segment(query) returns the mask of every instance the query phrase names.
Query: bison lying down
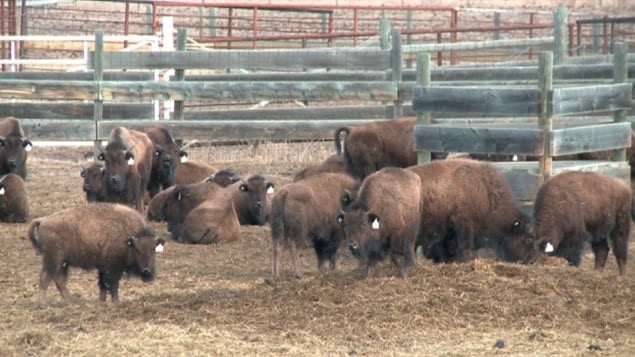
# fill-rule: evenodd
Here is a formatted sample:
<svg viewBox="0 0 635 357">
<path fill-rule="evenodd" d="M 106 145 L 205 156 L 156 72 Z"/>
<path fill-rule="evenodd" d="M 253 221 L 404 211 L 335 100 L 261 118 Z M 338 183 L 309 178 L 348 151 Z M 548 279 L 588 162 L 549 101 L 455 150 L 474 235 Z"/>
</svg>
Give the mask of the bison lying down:
<svg viewBox="0 0 635 357">
<path fill-rule="evenodd" d="M 630 188 L 623 182 L 615 178 L 592 172 L 566 172 L 552 177 L 542 185 L 537 194 L 534 205 L 535 239 L 511 239 L 503 241 L 501 245 L 501 255 L 508 260 L 529 263 L 535 261 L 538 256 L 544 252 L 551 253 L 564 258 L 573 266 L 579 266 L 581 259 L 581 255 L 586 243 L 589 242 L 595 255 L 595 269 L 600 271 L 604 268 L 609 250 L 608 240 L 612 243 L 613 253 L 616 258 L 620 275 L 625 275 L 632 214 L 632 198 Z"/>
<path fill-rule="evenodd" d="M 20 176 L 12 173 L 0 177 L 0 221 L 11 223 L 25 223 L 29 214 L 29 207 L 27 191 L 24 182 Z"/>
<path fill-rule="evenodd" d="M 165 242 L 157 237 L 138 212 L 124 205 L 104 203 L 94 203 L 65 210 L 33 221 L 27 234 L 37 254 L 42 256 L 43 265 L 40 275 L 38 301 L 40 306 L 46 306 L 46 291 L 52 279 L 55 283 L 66 303 L 71 303 L 71 297 L 66 285 L 70 266 L 88 270 L 98 269 L 99 297 L 103 302 L 109 292 L 113 302 L 118 302 L 118 286 L 123 273 L 139 276 L 145 282 L 151 282 L 155 277 L 155 251 L 162 251 Z"/>
<path fill-rule="evenodd" d="M 28 153 L 32 148 L 32 142 L 26 138 L 22 127 L 19 120 L 13 117 L 6 117 L 0 121 L 0 174 L 14 173 L 18 175 L 23 179 L 26 179 L 27 173 L 27 169 L 26 162 L 28 157 Z"/>
</svg>

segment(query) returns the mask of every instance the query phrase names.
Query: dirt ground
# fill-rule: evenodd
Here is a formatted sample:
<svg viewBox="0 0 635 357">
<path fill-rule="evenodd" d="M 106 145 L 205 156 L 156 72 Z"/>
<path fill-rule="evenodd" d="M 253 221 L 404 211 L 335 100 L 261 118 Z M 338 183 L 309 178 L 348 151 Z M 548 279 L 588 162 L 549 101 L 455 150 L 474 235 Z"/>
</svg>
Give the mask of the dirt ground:
<svg viewBox="0 0 635 357">
<path fill-rule="evenodd" d="M 0 224 L 0 355 L 331 355 L 335 356 L 416 355 L 461 356 L 492 355 L 582 355 L 635 356 L 635 263 L 630 259 L 626 277 L 618 277 L 614 257 L 610 257 L 605 273 L 593 272 L 590 254 L 585 255 L 582 268 L 572 268 L 555 258 L 528 267 L 483 258 L 467 264 L 435 265 L 421 259 L 422 265 L 405 279 L 394 278 L 394 269 L 386 263 L 368 280 L 362 280 L 351 257 L 341 256 L 337 270 L 319 275 L 314 254 L 306 250 L 301 258 L 306 275 L 301 281 L 292 276 L 289 255 L 284 253 L 281 278 L 270 279 L 271 253 L 269 227 L 243 227 L 240 241 L 220 246 L 195 246 L 169 242 L 158 260 L 158 280 L 148 285 L 135 278 L 123 279 L 120 289 L 121 304 L 99 303 L 96 273 L 72 268 L 68 285 L 76 304 L 65 306 L 54 286 L 49 289 L 49 308 L 39 309 L 35 303 L 41 262 L 26 238 L 27 224 Z M 333 143 L 306 143 L 190 149 L 191 156 L 225 168 L 233 168 L 243 176 L 260 173 L 282 186 L 302 167 L 327 157 Z M 36 147 L 28 161 L 30 174 L 27 184 L 33 218 L 84 203 L 79 173 L 84 149 Z M 161 236 L 168 238 L 163 224 L 153 224 Z M 631 257 L 635 251 L 631 242 Z"/>
</svg>

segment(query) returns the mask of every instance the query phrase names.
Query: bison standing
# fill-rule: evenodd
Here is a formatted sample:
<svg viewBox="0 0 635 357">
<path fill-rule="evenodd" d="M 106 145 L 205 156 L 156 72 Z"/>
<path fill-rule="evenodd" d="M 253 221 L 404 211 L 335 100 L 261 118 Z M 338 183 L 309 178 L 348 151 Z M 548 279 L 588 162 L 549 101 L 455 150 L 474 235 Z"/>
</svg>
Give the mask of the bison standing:
<svg viewBox="0 0 635 357">
<path fill-rule="evenodd" d="M 165 127 L 158 125 L 154 125 L 144 129 L 145 134 L 149 137 L 153 144 L 152 167 L 147 189 L 150 197 L 154 197 L 159 191 L 175 184 L 175 170 L 181 163 L 187 161 L 187 153 L 178 146 L 171 134 Z"/>
<path fill-rule="evenodd" d="M 25 137 L 23 129 L 18 119 L 11 117 L 7 117 L 0 121 L 0 174 L 14 173 L 26 180 L 27 170 L 26 164 L 28 153 L 32 148 L 32 142 Z"/>
<path fill-rule="evenodd" d="M 40 275 L 38 301 L 40 306 L 46 306 L 46 294 L 49 283 L 53 280 L 66 303 L 71 303 L 71 296 L 66 287 L 69 267 L 77 267 L 87 270 L 98 269 L 99 299 L 104 302 L 109 292 L 113 302 L 118 302 L 118 286 L 123 273 L 139 276 L 144 282 L 151 282 L 155 277 L 155 251 L 162 251 L 165 242 L 156 236 L 139 213 L 123 205 L 104 203 L 93 203 L 65 210 L 46 217 L 35 219 L 29 227 L 28 236 L 37 254 L 42 256 L 43 265 Z"/>
<path fill-rule="evenodd" d="M 105 177 L 104 168 L 100 163 L 94 163 L 87 167 L 81 167 L 80 175 L 83 179 L 82 189 L 84 191 L 87 202 L 102 202 L 106 201 Z"/>
<path fill-rule="evenodd" d="M 623 182 L 615 178 L 592 172 L 565 172 L 551 178 L 540 187 L 534 203 L 535 235 L 536 239 L 512 239 L 502 242 L 502 253 L 505 258 L 513 261 L 532 262 L 543 252 L 553 253 L 557 256 L 565 258 L 571 265 L 578 266 L 581 261 L 581 255 L 586 243 L 590 243 L 595 256 L 595 270 L 602 271 L 605 265 L 609 250 L 609 240 L 612 244 L 613 253 L 616 258 L 620 275 L 625 275 L 632 214 L 632 200 L 631 189 Z"/>
<path fill-rule="evenodd" d="M 20 176 L 15 174 L 10 173 L 5 175 L 0 178 L 0 221 L 11 223 L 25 223 L 29 214 L 29 207 L 27 191 L 24 182 Z"/>
</svg>

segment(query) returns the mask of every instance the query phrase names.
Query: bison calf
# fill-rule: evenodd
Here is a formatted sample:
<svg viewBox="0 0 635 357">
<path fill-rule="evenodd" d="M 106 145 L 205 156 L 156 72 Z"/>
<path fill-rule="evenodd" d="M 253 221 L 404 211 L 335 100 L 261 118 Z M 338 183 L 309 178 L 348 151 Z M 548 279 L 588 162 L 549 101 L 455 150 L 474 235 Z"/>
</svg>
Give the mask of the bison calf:
<svg viewBox="0 0 635 357">
<path fill-rule="evenodd" d="M 40 275 L 38 301 L 40 306 L 46 306 L 46 291 L 52 279 L 55 283 L 66 303 L 72 303 L 66 284 L 70 267 L 77 267 L 87 270 L 98 269 L 99 300 L 104 301 L 109 292 L 113 302 L 118 302 L 118 288 L 120 279 L 124 273 L 138 276 L 145 282 L 151 282 L 155 277 L 155 251 L 162 251 L 165 242 L 157 237 L 138 212 L 124 205 L 104 203 L 93 203 L 65 210 L 33 221 L 28 230 L 28 236 L 37 254 L 42 256 L 43 265 Z"/>
<path fill-rule="evenodd" d="M 19 175 L 22 179 L 26 179 L 27 173 L 27 169 L 26 162 L 28 157 L 28 153 L 33 147 L 31 141 L 26 138 L 22 127 L 19 120 L 13 117 L 6 117 L 0 121 L 0 174 L 13 173 Z"/>
<path fill-rule="evenodd" d="M 231 185 L 226 188 L 232 198 L 237 215 L 241 225 L 264 225 L 267 221 L 267 217 L 269 213 L 269 209 L 268 194 L 273 193 L 275 185 L 262 176 L 258 175 L 254 175 L 245 180 L 240 180 Z"/>
<path fill-rule="evenodd" d="M 84 191 L 87 202 L 102 202 L 106 201 L 106 196 L 104 167 L 98 163 L 94 163 L 87 167 L 81 167 L 80 175 L 83 179 L 82 189 Z"/>
<path fill-rule="evenodd" d="M 1 177 L 0 180 L 0 221 L 11 223 L 25 223 L 29 214 L 29 208 L 28 197 L 25 185 L 21 177 L 18 175 L 10 173 Z"/>
<path fill-rule="evenodd" d="M 364 268 L 364 277 L 367 277 L 378 261 L 382 261 L 386 257 L 390 257 L 397 268 L 400 276 L 405 276 L 407 269 L 415 263 L 415 245 L 421 219 L 421 180 L 415 173 L 401 168 L 385 168 L 368 176 L 363 182 L 358 192 L 355 200 L 338 215 L 338 221 L 342 224 L 350 250 Z M 401 262 L 397 261 L 401 257 Z"/>
<path fill-rule="evenodd" d="M 613 253 L 616 258 L 620 275 L 625 275 L 632 214 L 632 202 L 631 189 L 623 182 L 615 178 L 592 172 L 565 172 L 551 178 L 540 187 L 534 203 L 535 239 L 515 239 L 502 242 L 502 255 L 508 260 L 529 263 L 535 261 L 538 256 L 544 252 L 551 253 L 564 258 L 573 266 L 578 266 L 581 261 L 581 255 L 586 243 L 590 243 L 595 256 L 595 270 L 602 271 L 605 265 L 609 250 L 608 240 L 612 243 Z"/>
</svg>

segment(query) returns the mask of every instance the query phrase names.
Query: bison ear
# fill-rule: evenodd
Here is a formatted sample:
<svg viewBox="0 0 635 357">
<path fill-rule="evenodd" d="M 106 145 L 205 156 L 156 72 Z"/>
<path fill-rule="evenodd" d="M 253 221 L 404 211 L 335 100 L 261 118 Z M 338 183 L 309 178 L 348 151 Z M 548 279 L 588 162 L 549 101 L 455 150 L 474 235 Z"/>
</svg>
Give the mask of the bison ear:
<svg viewBox="0 0 635 357">
<path fill-rule="evenodd" d="M 180 162 L 183 163 L 187 162 L 188 160 L 188 153 L 182 150 L 179 153 Z"/>
<path fill-rule="evenodd" d="M 244 192 L 248 192 L 249 190 L 248 185 L 243 183 L 239 187 L 240 191 Z"/>
<path fill-rule="evenodd" d="M 158 237 L 156 237 L 155 240 L 156 243 L 155 248 L 155 252 L 159 252 L 160 253 L 164 251 L 165 240 L 162 239 Z"/>
<path fill-rule="evenodd" d="M 156 156 L 160 156 L 162 152 L 162 149 L 159 147 L 155 147 L 154 154 Z"/>
<path fill-rule="evenodd" d="M 130 152 L 126 152 L 125 155 L 125 159 L 127 160 L 127 164 L 130 166 L 134 165 L 135 163 L 134 155 Z"/>
<path fill-rule="evenodd" d="M 180 191 L 176 191 L 175 193 L 174 191 L 174 198 L 178 201 L 180 201 L 182 198 L 182 193 Z"/>
<path fill-rule="evenodd" d="M 271 182 L 267 182 L 266 185 L 267 190 L 266 193 L 268 194 L 272 194 L 274 193 L 274 189 L 275 185 L 272 183 Z"/>
<path fill-rule="evenodd" d="M 26 139 L 25 138 L 22 144 L 22 145 L 27 152 L 32 150 L 33 146 L 32 142 L 30 140 Z"/>
<path fill-rule="evenodd" d="M 371 228 L 374 230 L 378 230 L 380 227 L 380 221 L 378 216 L 372 213 L 369 213 L 368 216 L 368 220 L 371 225 Z"/>
<path fill-rule="evenodd" d="M 5 144 L 5 137 L 0 136 L 0 146 L 4 146 Z"/>
<path fill-rule="evenodd" d="M 5 195 L 6 191 L 4 185 L 0 185 L 0 196 L 3 195 Z"/>
<path fill-rule="evenodd" d="M 342 224 L 343 226 L 344 222 L 344 212 L 340 210 L 341 211 L 337 214 L 336 218 L 338 223 Z"/>
<path fill-rule="evenodd" d="M 134 246 L 134 242 L 135 238 L 134 236 L 130 236 L 127 241 L 127 245 L 130 247 L 133 247 Z"/>
<path fill-rule="evenodd" d="M 351 202 L 351 195 L 350 191 L 346 190 L 344 190 L 344 193 L 341 198 L 341 203 L 343 207 L 344 207 L 348 206 Z"/>
<path fill-rule="evenodd" d="M 80 176 L 85 178 L 86 176 L 86 168 L 82 167 L 81 166 Z"/>
<path fill-rule="evenodd" d="M 105 157 L 103 153 L 99 153 L 99 156 L 98 154 L 97 159 L 101 161 L 105 161 Z"/>
<path fill-rule="evenodd" d="M 522 225 L 521 221 L 517 220 L 513 222 L 512 231 L 515 232 L 519 232 L 521 230 L 522 226 Z"/>
</svg>

